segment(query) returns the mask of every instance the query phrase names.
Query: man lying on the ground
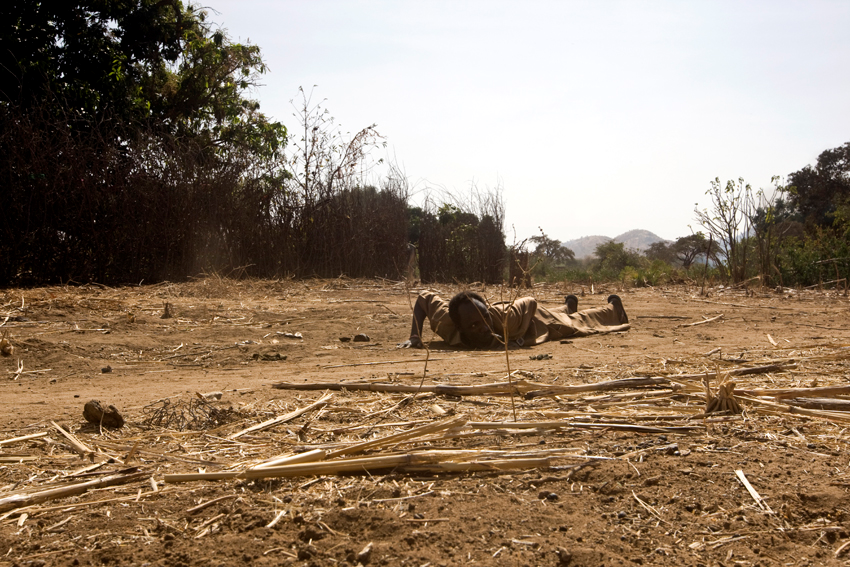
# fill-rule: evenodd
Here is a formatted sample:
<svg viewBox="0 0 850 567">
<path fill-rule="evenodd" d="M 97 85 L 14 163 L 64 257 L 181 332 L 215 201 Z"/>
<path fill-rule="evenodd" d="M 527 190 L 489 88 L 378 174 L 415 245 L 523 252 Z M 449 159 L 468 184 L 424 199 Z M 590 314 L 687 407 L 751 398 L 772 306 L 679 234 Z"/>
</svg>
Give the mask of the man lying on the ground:
<svg viewBox="0 0 850 567">
<path fill-rule="evenodd" d="M 536 299 L 527 296 L 512 302 L 500 302 L 487 306 L 486 300 L 478 294 L 470 291 L 457 293 L 448 303 L 433 292 L 424 292 L 419 295 L 414 307 L 410 339 L 398 345 L 401 348 L 423 348 L 422 331 L 425 318 L 429 319 L 432 330 L 450 345 L 485 349 L 503 346 L 506 337 L 510 346 L 530 346 L 550 341 L 602 333 L 625 331 L 631 328 L 619 295 L 610 295 L 606 306 L 577 311 L 578 299 L 573 295 L 566 296 L 564 306 L 546 308 L 538 305 Z"/>
</svg>

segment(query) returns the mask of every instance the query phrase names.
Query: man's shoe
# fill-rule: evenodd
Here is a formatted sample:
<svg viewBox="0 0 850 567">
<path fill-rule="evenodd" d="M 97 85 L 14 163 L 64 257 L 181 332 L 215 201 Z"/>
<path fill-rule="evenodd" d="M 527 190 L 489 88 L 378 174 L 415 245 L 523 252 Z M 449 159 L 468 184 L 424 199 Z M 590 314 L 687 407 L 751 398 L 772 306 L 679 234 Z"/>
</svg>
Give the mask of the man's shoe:
<svg viewBox="0 0 850 567">
<path fill-rule="evenodd" d="M 567 306 L 567 313 L 570 314 L 577 312 L 578 302 L 578 298 L 574 295 L 570 294 L 570 295 L 565 296 L 565 303 Z"/>
<path fill-rule="evenodd" d="M 624 309 L 621 298 L 617 295 L 610 295 L 607 299 L 608 303 L 613 305 L 614 308 L 620 322 L 622 324 L 628 323 L 629 321 L 628 317 Z"/>
</svg>

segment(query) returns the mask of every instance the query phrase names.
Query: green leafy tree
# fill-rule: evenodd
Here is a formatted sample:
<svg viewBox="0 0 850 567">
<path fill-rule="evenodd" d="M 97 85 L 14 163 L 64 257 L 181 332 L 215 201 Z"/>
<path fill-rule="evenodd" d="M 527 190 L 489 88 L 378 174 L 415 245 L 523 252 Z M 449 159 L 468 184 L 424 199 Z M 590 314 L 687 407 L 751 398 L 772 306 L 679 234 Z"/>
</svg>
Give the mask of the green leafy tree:
<svg viewBox="0 0 850 567">
<path fill-rule="evenodd" d="M 788 185 L 781 189 L 788 194 L 788 204 L 801 214 L 807 225 L 830 226 L 836 219 L 835 214 L 846 202 L 850 195 L 850 141 L 842 146 L 824 151 L 819 155 L 815 166 L 808 165 L 788 176 Z"/>
<path fill-rule="evenodd" d="M 642 263 L 640 254 L 633 250 L 627 250 L 624 243 L 616 242 L 612 240 L 607 242 L 597 245 L 594 254 L 596 257 L 596 270 L 600 273 L 612 277 L 618 277 L 620 273 L 627 267 L 640 267 Z"/>
<path fill-rule="evenodd" d="M 575 260 L 575 254 L 573 250 L 563 245 L 560 241 L 549 238 L 542 230 L 540 235 L 529 238 L 529 242 L 534 246 L 533 254 L 540 259 L 544 259 L 552 263 L 563 264 Z"/>
<path fill-rule="evenodd" d="M 716 259 L 719 252 L 719 248 L 716 241 L 711 241 L 712 250 L 709 251 L 710 240 L 701 231 L 693 234 L 678 238 L 673 246 L 676 258 L 681 264 L 683 268 L 688 269 L 702 254 Z"/>
<path fill-rule="evenodd" d="M 230 42 L 225 33 L 206 22 L 206 10 L 175 0 L 132 0 L 124 2 L 90 0 L 3 2 L 0 12 L 0 104 L 13 105 L 20 110 L 48 107 L 54 115 L 62 115 L 78 129 L 107 118 L 119 127 L 112 130 L 122 136 L 143 126 L 174 135 L 190 136 L 213 151 L 237 147 L 261 154 L 274 155 L 286 141 L 286 130 L 280 123 L 271 121 L 259 112 L 259 104 L 246 96 L 266 69 L 257 46 Z"/>
<path fill-rule="evenodd" d="M 653 242 L 644 252 L 644 255 L 649 259 L 653 261 L 657 260 L 671 265 L 676 262 L 676 257 L 675 252 L 671 243 L 664 241 Z"/>
<path fill-rule="evenodd" d="M 0 4 L 0 153 L 4 158 L 0 163 L 0 207 L 6 214 L 0 246 L 0 282 L 30 272 L 33 281 L 62 280 L 135 281 L 160 277 L 178 277 L 215 264 L 210 259 L 227 263 L 272 265 L 257 246 L 270 250 L 273 202 L 287 176 L 278 159 L 286 140 L 286 128 L 264 116 L 249 95 L 265 68 L 258 47 L 231 42 L 224 33 L 207 22 L 205 10 L 174 0 L 71 0 L 67 2 L 13 1 Z"/>
</svg>

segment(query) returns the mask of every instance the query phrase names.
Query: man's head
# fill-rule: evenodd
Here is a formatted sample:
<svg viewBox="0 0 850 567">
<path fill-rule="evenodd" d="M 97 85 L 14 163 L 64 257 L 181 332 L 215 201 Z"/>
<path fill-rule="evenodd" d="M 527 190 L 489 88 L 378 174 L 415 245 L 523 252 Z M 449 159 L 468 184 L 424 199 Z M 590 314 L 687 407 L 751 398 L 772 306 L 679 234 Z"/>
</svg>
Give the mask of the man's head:
<svg viewBox="0 0 850 567">
<path fill-rule="evenodd" d="M 483 297 L 474 292 L 464 291 L 455 295 L 449 302 L 449 316 L 460 333 L 461 340 L 465 345 L 475 348 L 489 348 L 493 344 L 495 339 L 492 319 Z"/>
</svg>

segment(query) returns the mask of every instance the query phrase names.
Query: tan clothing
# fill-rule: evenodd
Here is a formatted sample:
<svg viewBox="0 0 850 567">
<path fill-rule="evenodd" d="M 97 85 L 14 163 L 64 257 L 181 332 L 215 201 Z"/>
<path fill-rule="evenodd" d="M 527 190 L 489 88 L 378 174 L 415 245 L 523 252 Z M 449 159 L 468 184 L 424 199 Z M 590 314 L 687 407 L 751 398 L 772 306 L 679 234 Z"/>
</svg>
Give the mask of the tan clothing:
<svg viewBox="0 0 850 567">
<path fill-rule="evenodd" d="M 538 306 L 536 299 L 528 296 L 510 303 L 497 303 L 488 307 L 493 320 L 494 331 L 509 341 L 520 339 L 519 344 L 530 346 L 549 341 L 595 334 L 625 331 L 631 328 L 628 322 L 620 319 L 613 305 L 609 304 L 603 307 L 587 309 L 568 315 L 566 305 L 550 308 Z M 456 328 L 449 315 L 448 302 L 432 292 L 423 292 L 416 301 L 421 302 L 430 323 L 431 329 L 445 341 L 453 346 L 462 344 L 460 333 Z M 504 316 L 507 311 L 507 331 L 504 327 Z"/>
</svg>

